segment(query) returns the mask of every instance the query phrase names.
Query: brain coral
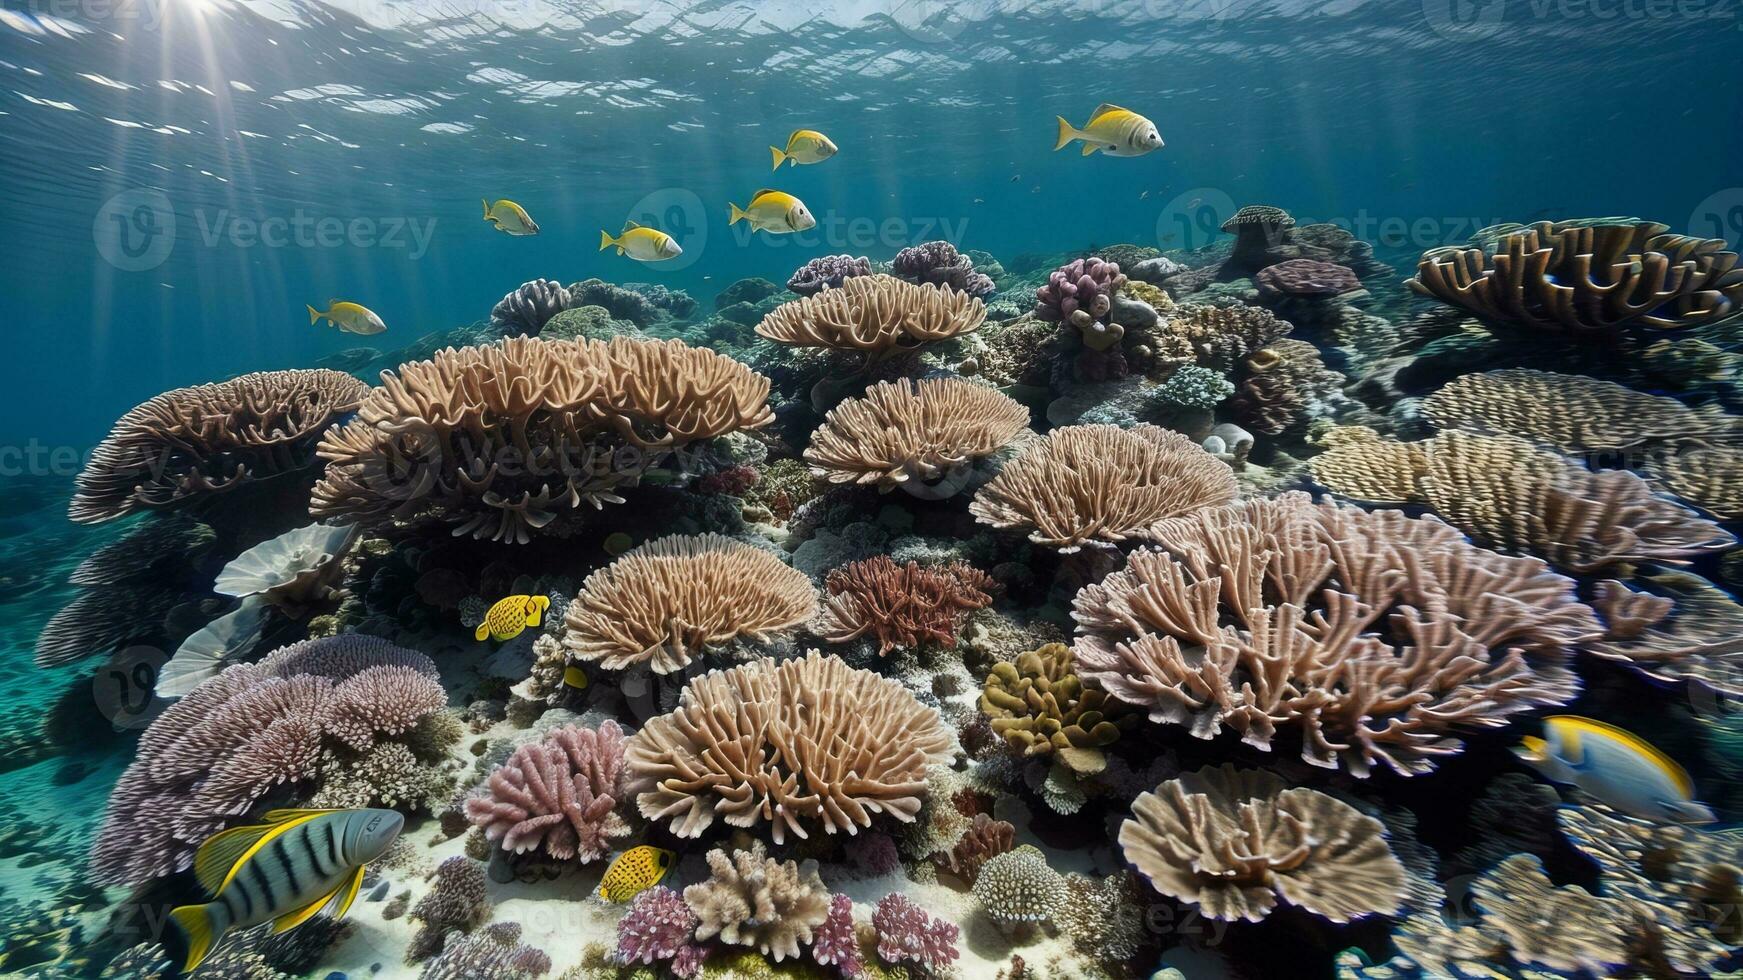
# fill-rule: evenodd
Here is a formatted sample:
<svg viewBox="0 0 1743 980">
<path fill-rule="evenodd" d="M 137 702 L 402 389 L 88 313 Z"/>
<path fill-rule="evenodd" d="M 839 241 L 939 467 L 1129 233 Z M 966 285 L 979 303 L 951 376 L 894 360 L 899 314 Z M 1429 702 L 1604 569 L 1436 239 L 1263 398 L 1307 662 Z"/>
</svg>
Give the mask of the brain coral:
<svg viewBox="0 0 1743 980">
<path fill-rule="evenodd" d="M 806 658 L 777 662 L 766 659 L 696 677 L 684 690 L 677 710 L 650 720 L 629 742 L 627 792 L 635 793 L 641 813 L 653 821 L 667 820 L 678 837 L 698 837 L 720 815 L 732 826 L 753 828 L 767 821 L 776 844 L 790 833 L 809 838 L 808 825 L 820 825 L 825 832 L 855 834 L 880 811 L 912 823 L 926 792 L 926 768 L 947 762 L 955 753 L 954 739 L 935 709 L 922 705 L 897 682 L 812 652 Z"/>
<path fill-rule="evenodd" d="M 915 481 L 937 480 L 951 468 L 994 453 L 1027 428 L 1029 410 L 996 389 L 955 378 L 933 378 L 913 382 L 906 380 L 873 384 L 861 398 L 848 399 L 830 411 L 803 454 L 815 475 L 835 483 L 875 483 L 883 492 Z"/>
<path fill-rule="evenodd" d="M 616 491 L 633 485 L 668 452 L 693 442 L 772 422 L 768 380 L 731 359 L 681 342 L 618 338 L 605 341 L 513 337 L 495 345 L 441 350 L 432 359 L 403 365 L 365 398 L 356 419 L 327 433 L 318 448 L 327 470 L 314 490 L 311 511 L 318 518 L 337 518 L 370 525 L 429 520 L 452 525 L 454 535 L 525 543 L 534 531 L 579 508 L 623 501 Z"/>
<path fill-rule="evenodd" d="M 315 442 L 329 425 L 358 407 L 370 388 L 348 374 L 326 369 L 250 373 L 228 381 L 172 390 L 151 398 L 123 415 L 92 455 L 77 480 L 68 516 L 79 523 L 100 523 L 138 510 L 172 507 L 227 491 L 251 481 L 313 466 Z"/>
<path fill-rule="evenodd" d="M 1186 725 L 1200 739 L 1232 727 L 1249 744 L 1268 751 L 1279 726 L 1298 730 L 1305 762 L 1367 776 L 1377 763 L 1405 775 L 1430 771 L 1437 759 L 1461 751 L 1457 727 L 1501 727 L 1515 714 L 1571 700 L 1579 685 L 1568 664 L 1575 645 L 1602 633 L 1591 610 L 1574 599 L 1573 584 L 1534 559 L 1506 557 L 1471 546 L 1456 530 L 1437 520 L 1316 503 L 1300 492 L 1205 510 L 1159 525 L 1149 535 L 1163 547 L 1133 552 L 1125 568 L 1080 591 L 1075 600 L 1077 673 L 1118 699 L 1145 709 L 1157 723 Z"/>
<path fill-rule="evenodd" d="M 985 322 L 986 308 L 979 298 L 935 285 L 916 285 L 891 276 L 878 274 L 845 278 L 840 286 L 776 307 L 758 325 L 755 332 L 772 342 L 789 346 L 826 348 L 861 351 L 869 362 L 910 352 L 926 344 L 975 332 Z"/>
<path fill-rule="evenodd" d="M 1674 399 L 1642 393 L 1614 383 L 1587 377 L 1524 369 L 1505 369 L 1460 376 L 1423 400 L 1423 416 L 1440 429 L 1455 428 L 1525 438 L 1571 453 L 1623 450 L 1647 444 L 1688 440 L 1723 440 L 1743 434 L 1743 423 L 1714 406 L 1694 410 Z"/>
</svg>

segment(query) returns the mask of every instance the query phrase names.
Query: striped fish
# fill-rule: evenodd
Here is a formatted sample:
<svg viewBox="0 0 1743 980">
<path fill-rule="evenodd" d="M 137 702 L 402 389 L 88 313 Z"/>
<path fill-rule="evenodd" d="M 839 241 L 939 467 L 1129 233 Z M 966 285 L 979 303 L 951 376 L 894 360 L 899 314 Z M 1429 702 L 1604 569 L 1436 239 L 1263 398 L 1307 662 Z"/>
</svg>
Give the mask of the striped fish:
<svg viewBox="0 0 1743 980">
<path fill-rule="evenodd" d="M 209 838 L 195 855 L 194 874 L 213 900 L 173 909 L 163 945 L 173 960 L 182 964 L 183 973 L 196 970 L 229 931 L 272 921 L 276 933 L 296 927 L 336 900 L 336 917 L 342 918 L 359 892 L 366 863 L 379 857 L 396 840 L 405 820 L 399 812 L 382 809 L 286 809 L 267 812 L 264 824 L 230 828 Z"/>
</svg>

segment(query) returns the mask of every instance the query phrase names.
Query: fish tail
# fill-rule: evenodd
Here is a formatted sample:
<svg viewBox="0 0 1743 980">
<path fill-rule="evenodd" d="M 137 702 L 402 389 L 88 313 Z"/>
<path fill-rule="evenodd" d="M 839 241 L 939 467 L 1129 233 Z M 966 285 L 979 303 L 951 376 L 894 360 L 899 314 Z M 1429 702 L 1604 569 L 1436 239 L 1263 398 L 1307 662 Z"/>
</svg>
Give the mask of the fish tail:
<svg viewBox="0 0 1743 980">
<path fill-rule="evenodd" d="M 1063 116 L 1056 117 L 1058 129 L 1056 143 L 1054 149 L 1056 151 L 1063 148 L 1073 140 L 1082 136 Z"/>
<path fill-rule="evenodd" d="M 323 314 L 311 305 L 305 305 L 310 315 L 310 325 L 315 325 L 319 321 Z"/>
<path fill-rule="evenodd" d="M 730 212 L 729 225 L 736 223 L 740 220 L 748 217 L 746 213 L 735 204 L 729 204 Z"/>
<path fill-rule="evenodd" d="M 490 628 L 488 622 L 483 622 L 475 629 L 475 640 L 482 642 L 489 636 Z"/>
<path fill-rule="evenodd" d="M 618 243 L 608 232 L 601 230 L 601 236 L 599 250 L 603 251 Z"/>
<path fill-rule="evenodd" d="M 191 973 L 207 958 L 224 932 L 213 920 L 212 910 L 215 902 L 176 907 L 172 911 L 161 941 L 172 962 L 178 965 L 181 973 Z"/>
<path fill-rule="evenodd" d="M 772 156 L 773 170 L 778 170 L 782 163 L 786 161 L 788 157 L 780 148 L 771 145 L 770 148 Z"/>
</svg>

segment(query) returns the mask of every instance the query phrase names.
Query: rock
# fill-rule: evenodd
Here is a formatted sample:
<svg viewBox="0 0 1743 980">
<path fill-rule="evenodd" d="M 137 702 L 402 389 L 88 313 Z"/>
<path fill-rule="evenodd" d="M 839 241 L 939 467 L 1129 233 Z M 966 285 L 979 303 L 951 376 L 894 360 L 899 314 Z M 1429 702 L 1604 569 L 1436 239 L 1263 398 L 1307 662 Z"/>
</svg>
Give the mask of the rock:
<svg viewBox="0 0 1743 980">
<path fill-rule="evenodd" d="M 1149 304 L 1140 300 L 1117 293 L 1112 297 L 1109 316 L 1113 322 L 1127 328 L 1148 329 L 1155 326 L 1159 318 L 1157 311 Z"/>
<path fill-rule="evenodd" d="M 574 307 L 560 312 L 547 321 L 539 336 L 549 339 L 583 339 L 606 340 L 616 336 L 639 336 L 642 332 L 634 323 L 614 318 L 606 308 L 595 305 Z"/>
<path fill-rule="evenodd" d="M 781 287 L 768 280 L 756 277 L 737 280 L 713 297 L 714 308 L 718 311 L 723 311 L 727 308 L 741 303 L 754 304 L 780 291 Z"/>
<path fill-rule="evenodd" d="M 1132 278 L 1153 284 L 1159 284 L 1182 271 L 1184 267 L 1172 259 L 1165 256 L 1158 256 L 1137 262 L 1125 271 Z"/>
<path fill-rule="evenodd" d="M 750 302 L 741 301 L 720 309 L 717 315 L 722 319 L 745 326 L 753 326 L 761 320 L 763 315 L 759 307 Z"/>
</svg>

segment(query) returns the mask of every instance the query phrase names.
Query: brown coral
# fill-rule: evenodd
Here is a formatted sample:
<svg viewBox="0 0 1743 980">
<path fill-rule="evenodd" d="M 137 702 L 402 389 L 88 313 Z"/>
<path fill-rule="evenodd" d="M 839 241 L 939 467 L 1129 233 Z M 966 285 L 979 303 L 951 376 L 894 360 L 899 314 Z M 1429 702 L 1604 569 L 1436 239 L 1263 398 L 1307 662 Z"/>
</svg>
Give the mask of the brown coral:
<svg viewBox="0 0 1743 980">
<path fill-rule="evenodd" d="M 1212 919 L 1260 921 L 1274 909 L 1279 899 L 1335 922 L 1347 922 L 1370 914 L 1393 914 L 1407 895 L 1405 869 L 1387 846 L 1383 824 L 1323 792 L 1286 786 L 1276 775 L 1223 764 L 1169 780 L 1133 801 L 1133 816 L 1121 824 L 1118 839 L 1124 855 L 1163 894 L 1196 905 Z"/>
<path fill-rule="evenodd" d="M 577 597 L 565 609 L 563 642 L 571 656 L 615 671 L 643 665 L 662 675 L 683 668 L 709 648 L 742 638 L 765 643 L 771 635 L 806 621 L 816 610 L 815 593 L 808 578 L 770 551 L 710 532 L 702 535 L 671 535 L 643 544 L 587 577 Z"/>
<path fill-rule="evenodd" d="M 1636 325 L 1662 329 L 1686 328 L 1718 320 L 1729 314 L 1743 297 L 1743 272 L 1736 269 L 1738 255 L 1725 249 L 1725 241 L 1667 234 L 1667 225 L 1633 219 L 1589 220 L 1494 226 L 1473 238 L 1473 247 L 1439 247 L 1423 253 L 1416 276 L 1405 283 L 1413 291 L 1494 321 L 1544 330 L 1585 334 Z"/>
<path fill-rule="evenodd" d="M 1461 376 L 1424 399 L 1422 414 L 1437 427 L 1520 437 L 1571 453 L 1626 450 L 1653 443 L 1723 439 L 1743 431 L 1743 424 L 1716 407 L 1693 409 L 1674 399 L 1646 394 L 1614 383 L 1593 378 L 1526 369 L 1505 369 Z"/>
<path fill-rule="evenodd" d="M 1194 362 L 1226 373 L 1235 369 L 1243 360 L 1278 341 L 1290 332 L 1291 324 L 1278 318 L 1268 310 L 1249 306 L 1216 306 L 1195 304 L 1177 308 L 1160 322 L 1155 331 L 1159 353 L 1169 360 L 1184 363 Z"/>
<path fill-rule="evenodd" d="M 677 710 L 651 719 L 629 742 L 627 791 L 635 794 L 641 813 L 653 821 L 667 820 L 678 837 L 697 837 L 720 815 L 732 826 L 753 828 L 766 821 L 777 844 L 789 833 L 808 838 L 807 825 L 820 824 L 826 833 L 858 833 L 880 811 L 912 823 L 926 793 L 926 767 L 947 762 L 955 752 L 954 740 L 935 709 L 922 705 L 898 683 L 812 651 L 806 658 L 777 662 L 767 659 L 697 677 L 685 688 Z"/>
<path fill-rule="evenodd" d="M 1030 417 L 1027 408 L 995 389 L 951 377 L 878 383 L 867 390 L 863 397 L 845 401 L 830 411 L 803 454 L 814 475 L 835 483 L 874 483 L 884 492 L 912 481 L 934 481 L 953 468 L 998 451 L 1026 428 Z"/>
<path fill-rule="evenodd" d="M 1230 403 L 1236 422 L 1260 434 L 1275 435 L 1307 422 L 1312 407 L 1340 390 L 1344 377 L 1327 367 L 1314 344 L 1291 338 L 1282 338 L 1248 356 L 1243 363 L 1245 375 Z"/>
<path fill-rule="evenodd" d="M 430 360 L 403 364 L 364 400 L 356 419 L 327 433 L 318 448 L 328 467 L 313 493 L 311 512 L 318 518 L 339 518 L 369 525 L 430 520 L 454 525 L 453 534 L 525 543 L 533 532 L 580 508 L 623 502 L 617 491 L 633 485 L 668 453 L 693 442 L 769 423 L 768 380 L 729 358 L 681 343 L 617 337 L 606 341 L 514 337 L 495 345 L 441 350 Z"/>
<path fill-rule="evenodd" d="M 786 303 L 770 312 L 755 328 L 758 335 L 782 345 L 860 351 L 870 362 L 914 351 L 923 345 L 975 332 L 985 322 L 986 308 L 979 298 L 944 287 L 914 284 L 886 275 L 879 274 L 846 278 L 840 287 Z"/>
<path fill-rule="evenodd" d="M 991 604 L 996 585 L 988 575 L 962 562 L 929 569 L 911 561 L 901 567 L 887 556 L 880 555 L 831 570 L 824 585 L 827 593 L 818 633 L 831 643 L 846 643 L 868 634 L 878 640 L 880 656 L 896 648 L 915 648 L 927 642 L 946 649 L 954 648 L 963 615 Z"/>
<path fill-rule="evenodd" d="M 193 502 L 254 481 L 314 465 L 314 442 L 333 421 L 356 409 L 369 390 L 367 384 L 336 370 L 314 369 L 259 372 L 222 382 L 172 390 L 149 399 L 126 413 L 92 454 L 78 478 L 68 517 L 79 523 L 101 523 L 141 509 L 160 509 Z"/>
<path fill-rule="evenodd" d="M 695 936 L 698 942 L 717 937 L 724 943 L 754 947 L 777 962 L 800 955 L 800 946 L 810 944 L 814 931 L 827 919 L 831 895 L 818 876 L 813 862 L 803 867 L 790 860 L 783 863 L 768 857 L 760 840 L 748 850 L 710 850 L 705 857 L 712 873 L 710 880 L 684 888 L 684 900 L 699 921 Z"/>
<path fill-rule="evenodd" d="M 1102 771 L 1107 765 L 1103 749 L 1117 740 L 1132 716 L 1122 717 L 1121 705 L 1110 701 L 1103 691 L 1086 688 L 1074 670 L 1071 648 L 1054 642 L 1020 655 L 1014 662 L 997 662 L 986 679 L 979 707 L 991 720 L 992 730 L 1025 756 L 1053 756 L 1075 773 L 1091 774 Z"/>
<path fill-rule="evenodd" d="M 1142 535 L 1163 520 L 1235 499 L 1237 486 L 1231 470 L 1183 434 L 1140 423 L 1130 429 L 1112 425 L 1067 426 L 1051 432 L 1005 466 L 999 474 L 979 490 L 969 509 L 980 522 L 1001 528 L 1026 528 L 1031 540 L 1067 554 L 1089 543 L 1111 544 Z"/>
<path fill-rule="evenodd" d="M 1299 730 L 1304 761 L 1367 776 L 1377 763 L 1405 775 L 1430 771 L 1438 758 L 1460 752 L 1457 727 L 1499 728 L 1514 714 L 1571 700 L 1578 684 L 1568 665 L 1573 646 L 1600 633 L 1594 617 L 1573 595 L 1572 584 L 1535 559 L 1506 557 L 1479 549 L 1439 520 L 1315 503 L 1303 493 L 1249 501 L 1167 522 L 1151 533 L 1163 548 L 1136 551 L 1123 569 L 1080 591 L 1074 602 L 1078 674 L 1116 698 L 1145 709 L 1156 723 L 1187 725 L 1195 736 L 1209 739 L 1228 726 L 1257 748 L 1269 750 L 1279 725 Z"/>
<path fill-rule="evenodd" d="M 1645 470 L 1654 480 L 1679 496 L 1722 518 L 1730 520 L 1743 519 L 1743 449 L 1735 446 L 1688 446 L 1679 451 L 1650 460 Z"/>
<path fill-rule="evenodd" d="M 1636 579 L 1656 592 L 1637 591 L 1618 581 L 1608 580 L 1597 583 L 1593 604 L 1608 625 L 1604 638 L 1585 645 L 1586 652 L 1627 665 L 1663 683 L 1688 682 L 1733 698 L 1743 698 L 1743 606 L 1703 577 L 1666 569 Z"/>
<path fill-rule="evenodd" d="M 972 885 L 986 862 L 997 856 L 1011 851 L 1015 846 L 1015 828 L 1011 823 L 993 818 L 985 813 L 976 813 L 970 826 L 951 848 L 947 855 L 937 855 L 941 867 Z"/>
<path fill-rule="evenodd" d="M 1545 874 L 1539 857 L 1516 853 L 1476 880 L 1472 890 L 1477 903 L 1486 914 L 1483 924 L 1501 935 L 1515 960 L 1569 973 L 1586 970 L 1599 977 L 1628 962 L 1628 934 L 1639 912 L 1627 900 L 1597 897 L 1575 885 L 1557 886 Z"/>
</svg>

